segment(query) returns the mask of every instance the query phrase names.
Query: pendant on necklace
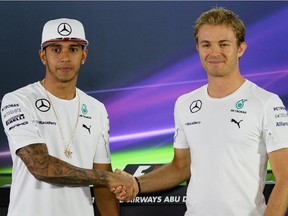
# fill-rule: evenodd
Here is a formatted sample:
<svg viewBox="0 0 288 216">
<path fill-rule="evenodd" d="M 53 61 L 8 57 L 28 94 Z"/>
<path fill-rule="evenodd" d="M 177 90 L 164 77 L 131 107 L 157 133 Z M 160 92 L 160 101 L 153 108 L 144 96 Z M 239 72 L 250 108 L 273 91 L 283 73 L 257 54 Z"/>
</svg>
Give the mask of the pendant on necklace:
<svg viewBox="0 0 288 216">
<path fill-rule="evenodd" d="M 64 152 L 65 156 L 69 159 L 72 158 L 72 154 L 73 152 L 69 149 L 71 148 L 66 148 Z"/>
</svg>

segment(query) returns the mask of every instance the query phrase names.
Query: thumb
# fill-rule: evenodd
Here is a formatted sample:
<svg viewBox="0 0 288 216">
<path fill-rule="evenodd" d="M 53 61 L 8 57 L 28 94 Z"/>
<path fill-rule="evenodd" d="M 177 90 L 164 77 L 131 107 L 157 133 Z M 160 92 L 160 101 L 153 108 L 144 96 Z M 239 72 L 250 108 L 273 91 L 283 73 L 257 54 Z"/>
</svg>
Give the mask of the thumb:
<svg viewBox="0 0 288 216">
<path fill-rule="evenodd" d="M 114 173 L 117 174 L 121 174 L 121 170 L 117 168 L 118 169 L 115 169 Z"/>
</svg>

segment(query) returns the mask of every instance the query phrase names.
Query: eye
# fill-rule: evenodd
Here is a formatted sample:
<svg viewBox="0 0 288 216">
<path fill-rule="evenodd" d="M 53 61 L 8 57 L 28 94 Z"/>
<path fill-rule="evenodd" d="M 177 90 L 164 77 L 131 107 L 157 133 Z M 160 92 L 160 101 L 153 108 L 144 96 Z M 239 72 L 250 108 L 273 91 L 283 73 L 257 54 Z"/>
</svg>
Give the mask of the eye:
<svg viewBox="0 0 288 216">
<path fill-rule="evenodd" d="M 210 46 L 210 44 L 206 43 L 208 44 L 202 44 L 202 47 L 205 48 L 209 48 Z"/>
<path fill-rule="evenodd" d="M 227 43 L 224 43 L 220 44 L 220 47 L 224 48 L 225 47 L 229 46 L 229 44 Z"/>
<path fill-rule="evenodd" d="M 61 51 L 60 48 L 54 47 L 51 49 L 54 53 L 59 53 Z"/>
<path fill-rule="evenodd" d="M 78 47 L 73 47 L 69 49 L 71 50 L 69 51 L 73 52 L 77 52 L 79 50 Z"/>
</svg>

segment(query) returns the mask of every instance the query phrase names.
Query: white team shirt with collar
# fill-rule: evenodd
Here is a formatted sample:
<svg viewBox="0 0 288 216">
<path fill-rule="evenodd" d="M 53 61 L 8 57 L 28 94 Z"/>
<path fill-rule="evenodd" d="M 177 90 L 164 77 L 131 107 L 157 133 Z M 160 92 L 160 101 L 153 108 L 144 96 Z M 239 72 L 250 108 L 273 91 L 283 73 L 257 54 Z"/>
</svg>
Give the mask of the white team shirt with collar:
<svg viewBox="0 0 288 216">
<path fill-rule="evenodd" d="M 102 163 L 107 164 L 111 163 L 110 157 L 109 140 L 109 122 L 107 113 L 104 105 L 92 97 L 77 89 L 77 96 L 71 100 L 63 100 L 55 97 L 49 93 L 50 98 L 59 118 L 65 139 L 69 141 L 73 129 L 76 121 L 78 108 L 78 96 L 80 99 L 80 107 L 79 120 L 74 141 L 71 148 L 73 153 L 72 158 L 68 159 L 64 153 L 64 146 L 56 117 L 43 87 L 39 82 L 37 82 L 5 95 L 2 101 L 1 110 L 2 121 L 8 140 L 13 162 L 13 167 L 8 216 L 61 216 L 66 215 L 73 216 L 86 215 L 94 215 L 90 191 L 90 187 L 80 187 L 58 186 L 39 181 L 32 176 L 22 161 L 16 154 L 17 149 L 33 143 L 45 143 L 48 148 L 49 154 L 76 166 L 89 169 L 93 169 L 93 163 Z"/>
<path fill-rule="evenodd" d="M 185 216 L 224 216 L 228 215 L 239 216 L 262 216 L 266 207 L 263 191 L 265 183 L 267 164 L 267 153 L 283 148 L 288 148 L 288 119 L 286 109 L 278 96 L 268 92 L 247 80 L 235 93 L 220 99 L 211 98 L 207 93 L 207 85 L 182 96 L 177 100 L 174 111 L 175 123 L 175 129 L 174 148 L 189 148 L 191 155 L 191 178 L 188 186 L 186 203 L 187 209 Z"/>
</svg>

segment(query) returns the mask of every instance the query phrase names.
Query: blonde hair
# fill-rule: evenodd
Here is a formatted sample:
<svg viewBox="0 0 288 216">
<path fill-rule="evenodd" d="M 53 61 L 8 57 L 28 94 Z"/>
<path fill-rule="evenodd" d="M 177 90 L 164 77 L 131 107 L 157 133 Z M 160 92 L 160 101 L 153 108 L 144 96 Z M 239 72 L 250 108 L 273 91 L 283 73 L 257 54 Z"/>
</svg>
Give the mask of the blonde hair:
<svg viewBox="0 0 288 216">
<path fill-rule="evenodd" d="M 194 28 L 194 37 L 197 44 L 198 42 L 198 33 L 201 26 L 206 24 L 211 25 L 224 25 L 232 29 L 234 32 L 237 39 L 237 44 L 239 47 L 242 42 L 245 42 L 245 38 L 246 30 L 244 24 L 236 14 L 231 11 L 226 9 L 222 7 L 215 7 L 210 10 L 203 13 L 201 15 L 196 21 Z"/>
</svg>

